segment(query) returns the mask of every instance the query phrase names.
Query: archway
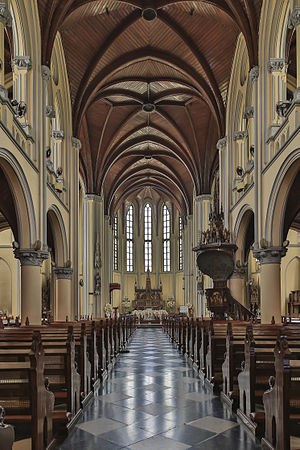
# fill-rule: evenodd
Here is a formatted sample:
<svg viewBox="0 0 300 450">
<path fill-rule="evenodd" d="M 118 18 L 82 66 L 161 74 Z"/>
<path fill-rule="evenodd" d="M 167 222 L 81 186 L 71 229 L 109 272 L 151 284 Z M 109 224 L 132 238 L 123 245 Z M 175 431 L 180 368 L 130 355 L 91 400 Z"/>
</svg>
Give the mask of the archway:
<svg viewBox="0 0 300 450">
<path fill-rule="evenodd" d="M 66 235 L 63 220 L 57 207 L 53 205 L 47 212 L 47 244 L 49 252 L 49 258 L 43 262 L 42 271 L 43 275 L 42 286 L 42 310 L 45 317 L 50 316 L 55 318 L 58 307 L 58 302 L 56 284 L 56 277 L 55 270 L 66 266 L 67 250 Z"/>
<path fill-rule="evenodd" d="M 261 240 L 260 245 L 263 249 L 257 250 L 257 256 L 260 260 L 261 264 L 262 318 L 266 323 L 274 314 L 275 320 L 279 322 L 282 314 L 286 314 L 286 300 L 282 294 L 282 277 L 283 273 L 282 268 L 292 253 L 291 248 L 287 247 L 288 243 L 286 239 L 290 234 L 290 229 L 293 224 L 300 229 L 298 222 L 300 207 L 300 202 L 298 193 L 300 186 L 300 150 L 296 149 L 287 157 L 279 170 L 273 185 L 269 199 L 265 225 L 265 239 Z M 292 244 L 297 246 L 297 242 Z M 298 247 L 297 254 L 300 249 Z"/>
<path fill-rule="evenodd" d="M 0 149 L 0 189 L 1 193 L 0 208 L 0 256 L 1 260 L 0 271 L 1 297 L 0 302 L 0 309 L 1 313 L 14 316 L 19 315 L 21 311 L 21 301 L 20 297 L 21 287 L 21 273 L 19 263 L 14 254 L 14 250 L 30 249 L 32 244 L 36 242 L 36 232 L 33 205 L 25 176 L 21 168 L 10 152 L 4 149 Z"/>
<path fill-rule="evenodd" d="M 235 269 L 230 281 L 230 287 L 233 297 L 241 303 L 245 305 L 255 312 L 258 306 L 257 301 L 253 305 L 254 299 L 252 291 L 257 291 L 259 283 L 258 277 L 253 275 L 257 273 L 256 263 L 252 252 L 252 248 L 254 241 L 254 214 L 250 206 L 246 205 L 241 211 L 237 219 L 234 231 L 234 235 L 236 238 L 236 244 L 238 247 L 235 257 Z"/>
</svg>

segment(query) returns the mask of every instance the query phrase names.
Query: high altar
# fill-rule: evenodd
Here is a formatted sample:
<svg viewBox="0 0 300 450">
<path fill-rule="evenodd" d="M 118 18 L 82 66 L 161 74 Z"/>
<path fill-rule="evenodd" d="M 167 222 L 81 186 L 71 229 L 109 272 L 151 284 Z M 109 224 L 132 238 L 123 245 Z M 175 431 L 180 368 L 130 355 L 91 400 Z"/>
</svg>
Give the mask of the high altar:
<svg viewBox="0 0 300 450">
<path fill-rule="evenodd" d="M 151 281 L 149 272 L 147 272 L 146 283 L 146 289 L 137 288 L 135 285 L 135 298 L 133 301 L 133 309 L 142 310 L 147 308 L 158 309 L 164 309 L 164 302 L 161 297 L 162 295 L 162 285 L 157 289 L 151 289 Z"/>
</svg>

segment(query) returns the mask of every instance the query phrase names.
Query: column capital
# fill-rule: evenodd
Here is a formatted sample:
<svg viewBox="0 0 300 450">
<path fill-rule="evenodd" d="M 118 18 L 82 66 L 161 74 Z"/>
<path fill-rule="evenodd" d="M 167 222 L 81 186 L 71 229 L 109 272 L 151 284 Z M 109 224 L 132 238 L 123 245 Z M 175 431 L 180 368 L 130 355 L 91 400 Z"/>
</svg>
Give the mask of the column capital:
<svg viewBox="0 0 300 450">
<path fill-rule="evenodd" d="M 51 119 L 56 117 L 56 114 L 54 106 L 50 105 L 47 105 L 45 108 L 45 113 L 46 117 L 50 118 Z"/>
<path fill-rule="evenodd" d="M 243 115 L 245 119 L 249 119 L 254 117 L 254 107 L 252 106 L 248 106 L 246 107 L 245 108 L 244 113 Z"/>
<path fill-rule="evenodd" d="M 60 130 L 53 130 L 52 133 L 52 137 L 56 140 L 62 141 L 64 138 L 64 131 Z"/>
<path fill-rule="evenodd" d="M 73 270 L 72 268 L 62 267 L 56 267 L 54 268 L 54 272 L 55 274 L 57 279 L 67 279 L 71 280 L 72 278 Z"/>
<path fill-rule="evenodd" d="M 16 68 L 20 70 L 30 70 L 32 67 L 31 59 L 30 56 L 15 56 L 12 61 L 12 67 L 14 71 Z"/>
<path fill-rule="evenodd" d="M 300 87 L 299 87 L 295 89 L 293 96 L 293 103 L 300 104 Z"/>
<path fill-rule="evenodd" d="M 45 65 L 42 65 L 41 67 L 41 71 L 42 79 L 45 81 L 49 81 L 51 78 L 51 72 L 49 67 Z"/>
<path fill-rule="evenodd" d="M 194 200 L 196 201 L 194 202 L 208 201 L 212 201 L 212 197 L 213 198 L 211 194 L 200 194 L 202 195 L 195 196 Z"/>
<path fill-rule="evenodd" d="M 248 137 L 248 132 L 247 130 L 244 130 L 240 131 L 235 131 L 233 134 L 233 139 L 234 141 L 241 140 L 242 140 Z"/>
<path fill-rule="evenodd" d="M 72 144 L 72 146 L 76 149 L 80 151 L 82 147 L 82 145 L 80 139 L 76 138 L 77 137 L 73 137 L 71 138 Z"/>
<path fill-rule="evenodd" d="M 276 246 L 272 247 L 264 248 L 259 248 L 253 249 L 253 255 L 262 265 L 267 264 L 280 264 L 281 260 L 281 258 L 285 256 L 287 251 L 287 248 L 282 246 Z"/>
<path fill-rule="evenodd" d="M 254 68 L 253 66 L 249 72 L 249 77 L 252 82 L 256 81 L 258 79 L 259 75 L 259 66 L 254 66 Z"/>
<path fill-rule="evenodd" d="M 270 58 L 269 62 L 268 63 L 268 71 L 272 73 L 273 72 L 282 72 L 283 68 L 286 66 L 285 59 L 281 58 Z"/>
<path fill-rule="evenodd" d="M 226 136 L 224 137 L 223 138 L 218 140 L 216 146 L 218 150 L 222 150 L 227 144 L 227 138 Z"/>
<path fill-rule="evenodd" d="M 232 274 L 230 278 L 231 279 L 237 279 L 244 278 L 246 274 L 247 270 L 247 264 L 242 264 L 238 262 L 237 262 L 234 267 L 233 273 Z"/>
<path fill-rule="evenodd" d="M 296 6 L 292 12 L 291 13 L 290 18 L 289 16 L 289 21 L 288 26 L 290 29 L 295 28 L 299 25 L 300 25 L 300 6 Z"/>
<path fill-rule="evenodd" d="M 94 194 L 88 193 L 90 194 L 86 194 L 84 197 L 85 200 L 89 201 L 100 202 L 98 203 L 102 202 L 103 198 L 102 196 L 95 194 Z"/>
<path fill-rule="evenodd" d="M 4 86 L 0 85 L 0 99 L 3 101 L 7 101 L 9 100 L 8 95 L 8 91 Z"/>
<path fill-rule="evenodd" d="M 11 26 L 12 22 L 12 18 L 6 3 L 2 2 L 0 4 L 0 22 L 5 26 Z"/>
<path fill-rule="evenodd" d="M 15 249 L 14 252 L 16 258 L 19 259 L 22 266 L 41 266 L 44 260 L 48 259 L 49 255 L 48 251 L 44 251 L 29 249 Z"/>
</svg>

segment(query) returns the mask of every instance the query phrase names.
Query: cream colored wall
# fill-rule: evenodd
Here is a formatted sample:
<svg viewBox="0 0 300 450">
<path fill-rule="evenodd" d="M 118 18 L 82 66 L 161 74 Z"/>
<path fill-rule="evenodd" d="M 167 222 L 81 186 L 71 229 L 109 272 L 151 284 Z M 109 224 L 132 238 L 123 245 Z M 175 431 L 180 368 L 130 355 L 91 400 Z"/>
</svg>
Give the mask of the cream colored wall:
<svg viewBox="0 0 300 450">
<path fill-rule="evenodd" d="M 20 269 L 18 260 L 14 257 L 12 245 L 11 244 L 14 239 L 12 231 L 9 229 L 4 231 L 0 232 L 0 310 L 7 312 L 15 316 L 20 313 Z"/>
<path fill-rule="evenodd" d="M 290 229 L 287 238 L 290 242 L 286 256 L 281 260 L 281 295 L 282 315 L 286 315 L 288 311 L 287 310 L 287 305 L 289 298 L 289 293 L 293 290 L 300 290 L 300 233 L 294 230 Z"/>
</svg>

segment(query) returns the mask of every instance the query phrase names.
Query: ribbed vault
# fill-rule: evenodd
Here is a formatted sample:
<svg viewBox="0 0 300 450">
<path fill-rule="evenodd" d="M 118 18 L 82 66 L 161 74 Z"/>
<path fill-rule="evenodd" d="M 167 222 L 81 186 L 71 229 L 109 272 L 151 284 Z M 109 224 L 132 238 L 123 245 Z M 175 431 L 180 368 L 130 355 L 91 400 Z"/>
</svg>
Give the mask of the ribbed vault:
<svg viewBox="0 0 300 450">
<path fill-rule="evenodd" d="M 251 67 L 257 63 L 257 32 L 261 0 L 219 0 L 179 1 L 162 0 L 154 1 L 78 0 L 54 1 L 38 0 L 43 40 L 42 58 L 44 64 L 49 64 L 53 44 L 57 31 L 61 33 L 68 69 L 72 98 L 74 135 L 81 138 L 80 171 L 88 192 L 104 195 L 107 211 L 111 213 L 125 197 L 148 187 L 173 198 L 183 215 L 191 212 L 193 194 L 209 193 L 214 171 L 217 165 L 216 142 L 225 134 L 225 106 L 231 66 L 237 37 L 241 31 L 245 37 Z"/>
</svg>

